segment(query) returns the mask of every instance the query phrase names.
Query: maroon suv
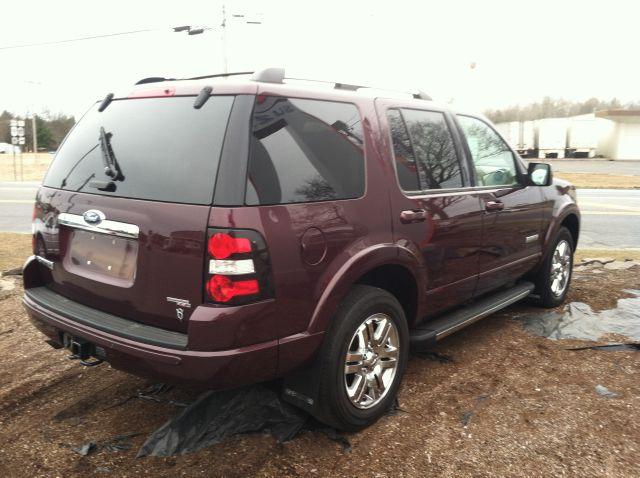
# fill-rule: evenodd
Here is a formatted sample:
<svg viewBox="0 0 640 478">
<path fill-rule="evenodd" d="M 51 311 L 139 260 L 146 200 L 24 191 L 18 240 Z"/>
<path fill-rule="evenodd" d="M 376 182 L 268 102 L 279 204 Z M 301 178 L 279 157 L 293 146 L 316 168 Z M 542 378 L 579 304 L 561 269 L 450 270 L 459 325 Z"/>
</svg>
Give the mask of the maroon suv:
<svg viewBox="0 0 640 478">
<path fill-rule="evenodd" d="M 398 391 L 410 348 L 423 349 L 466 325 L 529 295 L 546 307 L 559 305 L 567 293 L 580 218 L 572 184 L 552 179 L 548 164 L 524 164 L 485 118 L 438 106 L 425 95 L 387 92 L 357 86 L 286 79 L 282 69 L 269 69 L 250 75 L 218 75 L 185 80 L 153 78 L 140 81 L 131 91 L 99 100 L 65 139 L 37 194 L 34 216 L 34 256 L 26 263 L 24 303 L 33 321 L 54 347 L 67 346 L 86 366 L 105 360 L 116 368 L 170 382 L 224 388 L 282 378 L 283 396 L 327 423 L 348 431 L 368 425 L 388 409 Z"/>
</svg>

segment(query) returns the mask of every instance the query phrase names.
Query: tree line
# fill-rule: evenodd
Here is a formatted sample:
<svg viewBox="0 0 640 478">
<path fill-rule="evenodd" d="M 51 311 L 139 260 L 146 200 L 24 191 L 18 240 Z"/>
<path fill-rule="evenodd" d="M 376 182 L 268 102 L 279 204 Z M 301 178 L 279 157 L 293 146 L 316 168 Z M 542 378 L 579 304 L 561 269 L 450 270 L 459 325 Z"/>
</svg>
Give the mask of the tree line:
<svg viewBox="0 0 640 478">
<path fill-rule="evenodd" d="M 553 117 L 566 117 L 592 113 L 598 110 L 626 108 L 624 109 L 640 108 L 640 102 L 633 102 L 623 103 L 616 98 L 609 100 L 603 100 L 595 98 L 591 98 L 585 101 L 571 101 L 560 98 L 553 98 L 547 96 L 540 101 L 525 105 L 515 105 L 500 109 L 492 109 L 485 111 L 485 115 L 495 123 L 514 121 L 522 121 Z"/>
<path fill-rule="evenodd" d="M 37 142 L 39 151 L 47 151 L 56 150 L 65 137 L 68 132 L 75 124 L 75 117 L 62 114 L 57 114 L 43 113 L 45 114 L 36 116 Z M 23 117 L 19 117 L 7 111 L 3 111 L 0 115 L 0 142 L 11 144 L 10 119 L 24 119 Z M 23 151 L 33 151 L 32 121 L 29 119 L 25 121 L 25 145 L 21 147 Z"/>
</svg>

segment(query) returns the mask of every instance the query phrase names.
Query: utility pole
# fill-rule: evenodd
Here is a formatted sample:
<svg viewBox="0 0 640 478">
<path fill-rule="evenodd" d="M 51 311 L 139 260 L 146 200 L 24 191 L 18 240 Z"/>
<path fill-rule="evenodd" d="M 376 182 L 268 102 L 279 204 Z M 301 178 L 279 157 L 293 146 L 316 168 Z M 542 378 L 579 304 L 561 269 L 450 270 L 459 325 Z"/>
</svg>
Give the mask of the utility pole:
<svg viewBox="0 0 640 478">
<path fill-rule="evenodd" d="M 36 115 L 34 111 L 32 114 L 32 123 L 33 143 L 34 159 L 38 158 L 37 157 L 37 136 Z"/>
<path fill-rule="evenodd" d="M 228 73 L 228 65 L 227 50 L 226 27 L 226 9 L 224 3 L 222 6 L 222 16 L 221 31 L 222 43 L 223 65 L 223 73 Z"/>
<path fill-rule="evenodd" d="M 222 4 L 222 21 L 220 25 L 220 32 L 223 68 L 223 73 L 229 73 L 228 47 L 227 42 L 227 24 L 226 5 Z M 179 26 L 173 27 L 173 32 L 185 32 L 190 36 L 204 33 L 206 31 L 214 29 L 214 28 L 205 26 L 196 28 L 193 28 L 189 25 Z M 247 20 L 245 18 L 245 14 L 235 14 L 231 14 L 232 25 L 238 21 L 245 24 L 262 25 L 261 21 L 257 19 Z"/>
</svg>

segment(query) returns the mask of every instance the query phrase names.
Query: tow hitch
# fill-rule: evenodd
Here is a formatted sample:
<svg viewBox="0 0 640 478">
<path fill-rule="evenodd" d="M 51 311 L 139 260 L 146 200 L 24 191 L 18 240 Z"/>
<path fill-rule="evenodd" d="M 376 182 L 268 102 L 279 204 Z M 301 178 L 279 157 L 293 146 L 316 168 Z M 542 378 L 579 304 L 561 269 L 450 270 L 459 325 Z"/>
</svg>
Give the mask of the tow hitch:
<svg viewBox="0 0 640 478">
<path fill-rule="evenodd" d="M 97 357 L 98 347 L 91 343 L 81 338 L 72 336 L 65 333 L 63 336 L 63 345 L 72 353 L 67 358 L 71 360 L 80 360 L 81 365 L 89 367 L 101 364 L 103 360 Z M 89 361 L 92 357 L 94 360 Z"/>
</svg>

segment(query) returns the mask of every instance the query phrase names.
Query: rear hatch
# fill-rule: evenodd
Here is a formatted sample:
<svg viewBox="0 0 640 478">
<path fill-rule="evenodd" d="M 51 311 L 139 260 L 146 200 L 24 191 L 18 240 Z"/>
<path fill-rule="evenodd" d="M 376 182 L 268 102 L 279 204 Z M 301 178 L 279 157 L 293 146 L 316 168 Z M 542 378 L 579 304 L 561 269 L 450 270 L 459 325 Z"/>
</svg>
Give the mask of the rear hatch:
<svg viewBox="0 0 640 478">
<path fill-rule="evenodd" d="M 37 196 L 34 219 L 35 247 L 38 254 L 53 262 L 48 287 L 69 299 L 118 316 L 171 330 L 186 331 L 189 314 L 203 299 L 203 271 L 207 225 L 221 150 L 230 113 L 234 100 L 234 96 L 213 96 L 199 109 L 194 108 L 194 96 L 115 99 L 101 112 L 99 102 L 79 122 L 60 148 Z"/>
</svg>

